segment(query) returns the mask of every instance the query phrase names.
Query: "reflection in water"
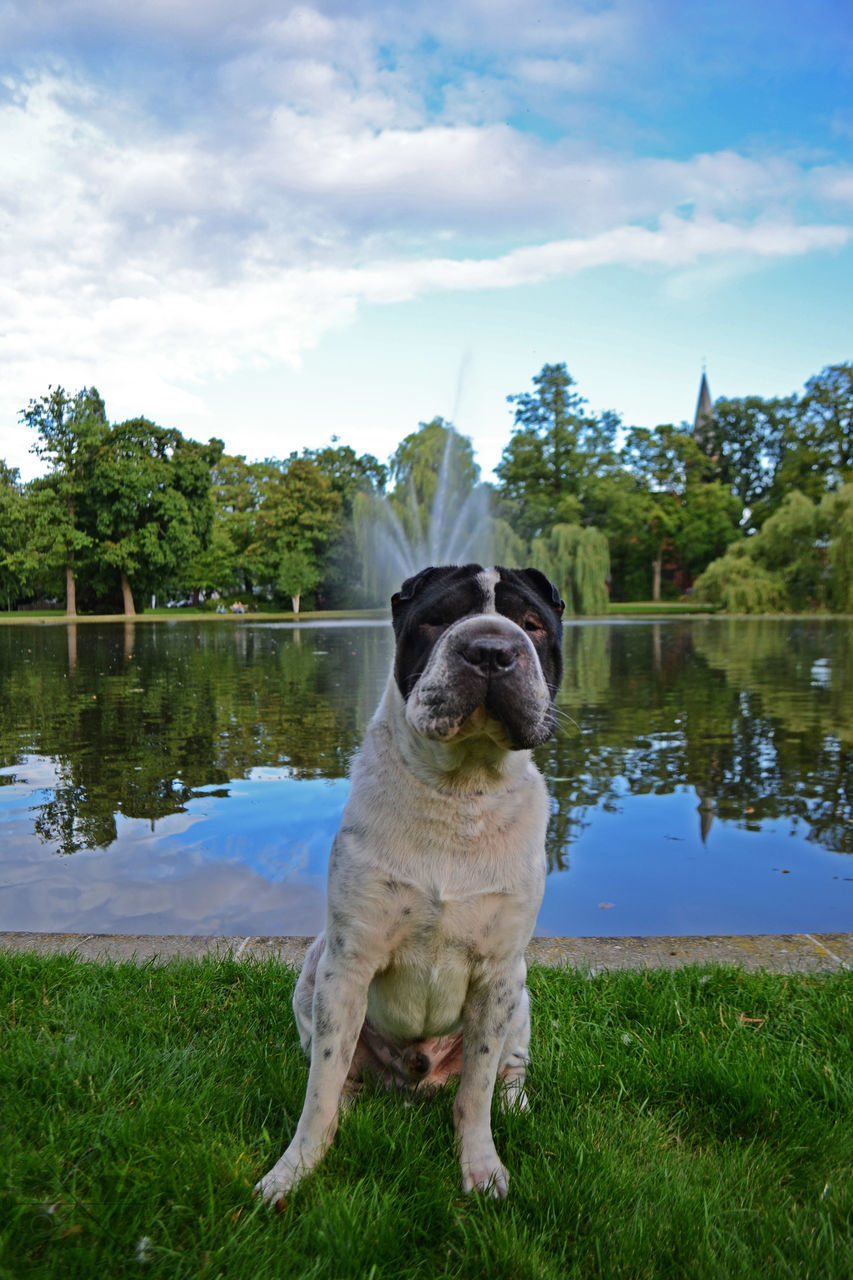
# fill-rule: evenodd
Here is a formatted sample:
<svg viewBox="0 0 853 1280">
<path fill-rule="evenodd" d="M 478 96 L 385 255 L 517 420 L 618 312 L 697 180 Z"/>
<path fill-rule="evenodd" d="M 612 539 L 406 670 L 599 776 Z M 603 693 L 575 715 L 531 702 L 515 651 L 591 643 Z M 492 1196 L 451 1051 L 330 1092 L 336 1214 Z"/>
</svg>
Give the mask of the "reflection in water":
<svg viewBox="0 0 853 1280">
<path fill-rule="evenodd" d="M 549 849 L 554 865 L 561 865 L 573 835 L 595 809 L 613 802 L 618 779 L 624 779 L 630 793 L 663 795 L 689 783 L 697 796 L 697 826 L 703 840 L 709 835 L 715 815 L 756 831 L 765 819 L 787 819 L 793 827 L 808 824 L 807 838 L 836 852 L 853 852 L 853 777 L 850 750 L 853 739 L 853 687 L 850 680 L 852 627 L 837 621 L 716 620 L 639 626 L 593 624 L 568 630 L 566 641 L 567 673 L 559 704 L 582 724 L 582 739 L 573 741 L 566 733 L 543 749 L 563 828 Z"/>
<path fill-rule="evenodd" d="M 392 649 L 388 625 L 290 626 L 228 621 L 205 624 L 174 622 L 0 628 L 0 928 L 146 932 L 311 933 L 319 927 L 326 857 L 346 790 L 346 767 L 386 680 Z M 840 621 L 717 620 L 573 625 L 566 628 L 566 677 L 560 697 L 562 731 L 537 754 L 555 800 L 547 853 L 551 871 L 539 932 L 594 933 L 716 932 L 851 928 L 853 913 L 853 849 L 851 626 Z"/>
</svg>

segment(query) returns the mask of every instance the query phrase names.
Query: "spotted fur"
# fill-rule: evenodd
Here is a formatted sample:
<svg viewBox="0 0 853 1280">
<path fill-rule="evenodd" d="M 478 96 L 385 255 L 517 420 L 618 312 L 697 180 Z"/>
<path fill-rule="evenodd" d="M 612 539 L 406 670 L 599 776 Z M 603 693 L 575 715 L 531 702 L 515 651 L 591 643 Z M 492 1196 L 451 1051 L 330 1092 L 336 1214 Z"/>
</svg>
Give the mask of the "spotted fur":
<svg viewBox="0 0 853 1280">
<path fill-rule="evenodd" d="M 335 1135 L 341 1104 L 355 1095 L 365 1078 L 404 1089 L 429 1089 L 460 1076 L 453 1114 L 464 1189 L 505 1196 L 509 1178 L 491 1139 L 490 1107 L 495 1084 L 501 1081 L 503 1103 L 526 1107 L 524 1084 L 530 1029 L 524 953 L 541 902 L 545 875 L 544 840 L 549 810 L 547 793 L 530 753 L 553 729 L 553 701 L 562 673 L 561 602 L 557 591 L 539 571 L 469 566 L 429 568 L 405 582 L 391 602 L 397 646 L 393 671 L 352 769 L 352 788 L 330 856 L 326 929 L 310 947 L 294 995 L 294 1010 L 303 1048 L 311 1059 L 305 1103 L 291 1144 L 255 1189 L 270 1203 L 277 1203 L 317 1163 Z"/>
</svg>

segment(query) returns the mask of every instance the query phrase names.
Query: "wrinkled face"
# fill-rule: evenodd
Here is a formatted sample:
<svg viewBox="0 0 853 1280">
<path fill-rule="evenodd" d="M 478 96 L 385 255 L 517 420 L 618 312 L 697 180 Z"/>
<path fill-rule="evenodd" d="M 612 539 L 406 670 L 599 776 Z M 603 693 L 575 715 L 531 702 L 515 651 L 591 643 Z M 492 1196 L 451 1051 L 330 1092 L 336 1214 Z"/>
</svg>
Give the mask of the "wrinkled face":
<svg viewBox="0 0 853 1280">
<path fill-rule="evenodd" d="M 473 729 L 503 736 L 510 750 L 535 746 L 549 738 L 554 722 L 552 703 L 562 676 L 561 623 L 563 604 L 555 587 L 538 570 L 484 569 L 477 564 L 426 569 L 403 584 L 401 591 L 392 597 L 393 623 L 397 641 L 394 677 L 406 704 L 406 720 L 424 736 L 447 741 Z"/>
</svg>

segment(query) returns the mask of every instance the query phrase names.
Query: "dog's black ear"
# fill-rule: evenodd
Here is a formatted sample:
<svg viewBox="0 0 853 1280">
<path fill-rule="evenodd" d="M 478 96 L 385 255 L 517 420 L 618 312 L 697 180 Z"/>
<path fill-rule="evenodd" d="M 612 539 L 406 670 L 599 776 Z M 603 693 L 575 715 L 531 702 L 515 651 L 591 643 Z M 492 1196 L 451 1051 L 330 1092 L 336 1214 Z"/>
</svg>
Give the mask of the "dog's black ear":
<svg viewBox="0 0 853 1280">
<path fill-rule="evenodd" d="M 392 621 L 397 633 L 403 624 L 403 616 L 407 606 L 415 597 L 441 570 L 435 567 L 428 567 L 403 582 L 400 590 L 391 596 Z"/>
<path fill-rule="evenodd" d="M 413 598 L 439 571 L 436 567 L 427 567 L 404 581 L 399 592 L 395 593 L 392 597 L 392 604 L 405 602 Z"/>
<path fill-rule="evenodd" d="M 396 613 L 399 608 L 414 598 L 439 571 L 436 567 L 427 567 L 404 581 L 399 591 L 393 594 L 391 598 L 392 613 Z"/>
<path fill-rule="evenodd" d="M 561 597 L 558 588 L 539 570 L 531 566 L 521 571 L 535 589 L 555 610 L 561 617 L 565 608 L 565 603 Z"/>
</svg>

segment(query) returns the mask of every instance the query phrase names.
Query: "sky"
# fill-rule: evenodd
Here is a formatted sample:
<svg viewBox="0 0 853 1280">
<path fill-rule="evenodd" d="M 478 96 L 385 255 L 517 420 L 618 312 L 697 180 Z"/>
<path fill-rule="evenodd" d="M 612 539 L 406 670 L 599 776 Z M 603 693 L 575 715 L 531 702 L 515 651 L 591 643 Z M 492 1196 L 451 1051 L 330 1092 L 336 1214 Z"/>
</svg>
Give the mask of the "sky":
<svg viewBox="0 0 853 1280">
<path fill-rule="evenodd" d="M 111 422 L 142 415 L 197 439 L 220 436 L 228 451 L 258 460 L 337 441 L 385 460 L 418 424 L 440 414 L 472 439 L 486 478 L 510 436 L 514 418 L 507 396 L 529 390 L 542 364 L 565 362 L 592 411 L 615 410 L 627 426 L 692 420 L 704 366 L 713 396 L 789 395 L 823 367 L 853 358 L 853 7 L 844 0 L 479 0 L 289 4 L 282 0 L 0 0 L 0 455 L 27 480 L 41 469 L 19 412 L 51 386 L 99 388 Z"/>
</svg>

